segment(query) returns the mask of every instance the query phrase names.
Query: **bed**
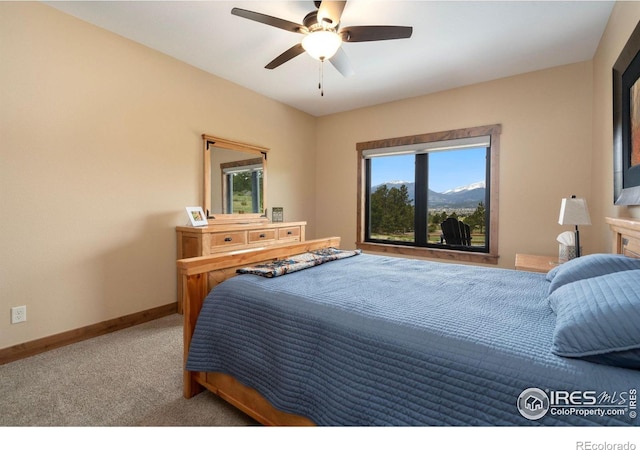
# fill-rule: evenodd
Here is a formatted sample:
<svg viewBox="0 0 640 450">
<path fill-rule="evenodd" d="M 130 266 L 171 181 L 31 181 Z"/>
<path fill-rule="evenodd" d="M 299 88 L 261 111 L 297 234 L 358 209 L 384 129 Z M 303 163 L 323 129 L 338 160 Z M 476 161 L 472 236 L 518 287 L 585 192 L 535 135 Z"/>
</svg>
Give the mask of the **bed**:
<svg viewBox="0 0 640 450">
<path fill-rule="evenodd" d="M 339 250 L 338 237 L 268 248 L 178 261 L 184 292 L 184 396 L 190 398 L 206 388 L 266 425 L 376 425 L 419 426 L 638 425 L 636 392 L 640 387 L 640 257 L 640 222 L 626 219 L 607 219 L 614 233 L 614 255 L 589 255 L 565 264 L 547 274 L 377 256 Z"/>
</svg>

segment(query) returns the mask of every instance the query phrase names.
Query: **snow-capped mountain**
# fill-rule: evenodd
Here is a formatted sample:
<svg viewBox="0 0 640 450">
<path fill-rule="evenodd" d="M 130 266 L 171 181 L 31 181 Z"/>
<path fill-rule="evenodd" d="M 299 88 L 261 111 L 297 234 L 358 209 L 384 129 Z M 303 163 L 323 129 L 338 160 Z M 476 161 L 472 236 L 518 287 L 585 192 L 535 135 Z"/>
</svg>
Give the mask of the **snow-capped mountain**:
<svg viewBox="0 0 640 450">
<path fill-rule="evenodd" d="M 430 190 L 428 192 L 428 201 L 431 208 L 446 208 L 450 209 L 463 208 L 476 208 L 479 202 L 485 202 L 485 182 L 481 181 L 452 189 L 440 193 Z M 388 189 L 394 188 L 400 188 L 403 184 L 407 187 L 409 199 L 414 201 L 415 183 L 398 180 L 394 180 L 373 187 L 371 191 L 375 192 L 381 185 L 386 185 Z"/>
<path fill-rule="evenodd" d="M 442 192 L 442 194 L 447 194 L 456 193 L 464 191 L 470 191 L 476 189 L 483 189 L 485 188 L 485 184 L 484 180 L 479 182 L 474 183 L 467 185 L 458 187 Z"/>
</svg>

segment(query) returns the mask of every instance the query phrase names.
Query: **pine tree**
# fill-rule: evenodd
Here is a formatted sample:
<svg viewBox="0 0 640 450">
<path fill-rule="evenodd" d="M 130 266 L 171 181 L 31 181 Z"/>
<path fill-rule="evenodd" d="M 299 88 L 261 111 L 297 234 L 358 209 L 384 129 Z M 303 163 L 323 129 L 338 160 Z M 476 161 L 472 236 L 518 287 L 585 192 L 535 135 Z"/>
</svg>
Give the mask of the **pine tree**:
<svg viewBox="0 0 640 450">
<path fill-rule="evenodd" d="M 410 199 L 406 185 L 401 185 L 400 188 L 392 187 L 390 190 L 386 185 L 382 185 L 371 194 L 370 203 L 370 218 L 371 232 L 377 234 L 403 234 L 414 228 L 414 208 Z"/>
<path fill-rule="evenodd" d="M 469 216 L 465 219 L 465 223 L 470 226 L 472 231 L 477 228 L 483 234 L 485 225 L 485 215 L 486 211 L 483 202 L 479 202 L 479 203 L 475 211 Z"/>
</svg>

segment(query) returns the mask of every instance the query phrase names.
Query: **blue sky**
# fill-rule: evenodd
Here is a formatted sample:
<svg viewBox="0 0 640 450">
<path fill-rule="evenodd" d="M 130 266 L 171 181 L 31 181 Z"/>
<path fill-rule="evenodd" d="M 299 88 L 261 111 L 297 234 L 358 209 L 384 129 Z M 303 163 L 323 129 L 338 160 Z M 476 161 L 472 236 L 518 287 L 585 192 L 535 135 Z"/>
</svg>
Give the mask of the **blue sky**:
<svg viewBox="0 0 640 450">
<path fill-rule="evenodd" d="M 431 152 L 429 159 L 429 188 L 436 192 L 443 192 L 447 190 L 485 180 L 485 168 L 486 148 L 471 149 Z M 372 162 L 372 187 L 386 182 L 399 180 L 413 182 L 415 177 L 414 155 L 401 155 L 399 156 L 389 156 L 374 158 Z"/>
</svg>

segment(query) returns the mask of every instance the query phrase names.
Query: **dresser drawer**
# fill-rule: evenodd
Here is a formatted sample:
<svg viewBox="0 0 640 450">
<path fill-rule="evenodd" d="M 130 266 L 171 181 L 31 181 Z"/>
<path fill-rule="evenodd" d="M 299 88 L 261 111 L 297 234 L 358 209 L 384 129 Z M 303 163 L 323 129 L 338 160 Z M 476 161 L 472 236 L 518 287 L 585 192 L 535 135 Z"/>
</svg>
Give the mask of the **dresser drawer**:
<svg viewBox="0 0 640 450">
<path fill-rule="evenodd" d="M 247 244 L 247 233 L 244 231 L 236 231 L 238 232 L 216 233 L 211 233 L 211 253 L 217 252 L 224 251 L 224 247 L 240 245 L 244 245 Z"/>
<path fill-rule="evenodd" d="M 287 227 L 278 229 L 278 238 L 281 240 L 291 239 L 292 240 L 299 240 L 301 235 L 301 230 L 299 226 L 294 227 Z"/>
<path fill-rule="evenodd" d="M 260 230 L 249 231 L 249 235 L 248 239 L 249 243 L 261 242 L 266 241 L 274 241 L 276 238 L 276 230 L 270 229 Z"/>
<path fill-rule="evenodd" d="M 241 215 L 236 221 L 222 217 L 220 221 L 209 221 L 209 225 L 204 227 L 180 226 L 176 227 L 177 237 L 177 259 L 205 256 L 218 255 L 222 253 L 248 250 L 293 242 L 301 242 L 305 240 L 305 232 L 306 222 L 283 222 L 271 223 L 264 217 L 249 219 Z M 177 283 L 178 303 L 178 311 L 182 314 L 182 307 L 185 295 L 183 283 L 183 275 L 178 271 Z"/>
</svg>

